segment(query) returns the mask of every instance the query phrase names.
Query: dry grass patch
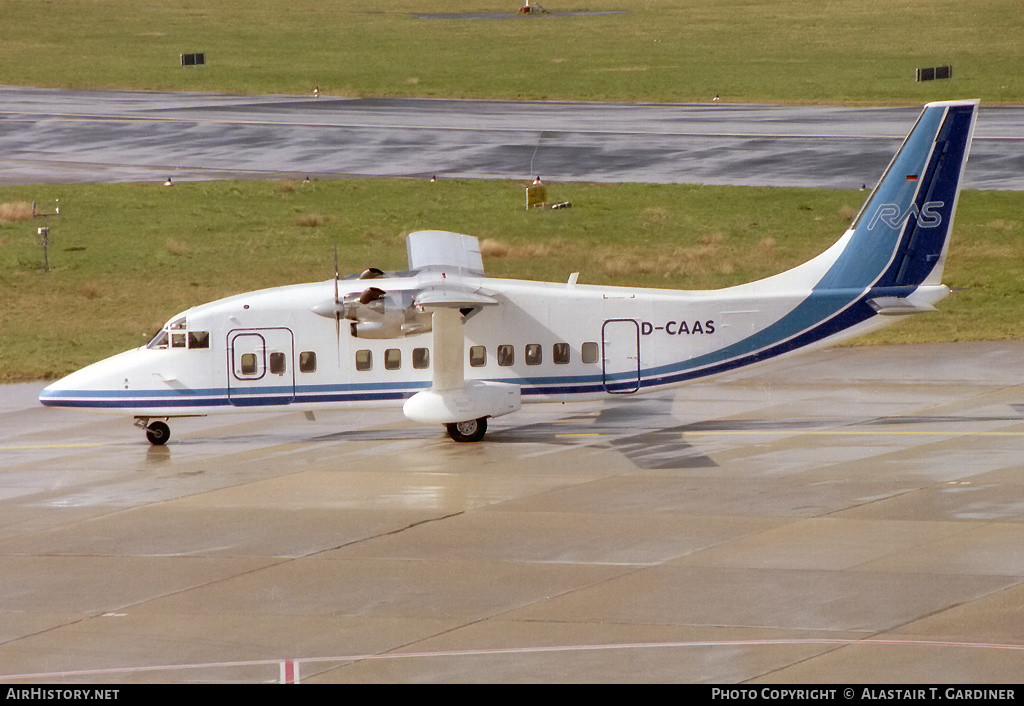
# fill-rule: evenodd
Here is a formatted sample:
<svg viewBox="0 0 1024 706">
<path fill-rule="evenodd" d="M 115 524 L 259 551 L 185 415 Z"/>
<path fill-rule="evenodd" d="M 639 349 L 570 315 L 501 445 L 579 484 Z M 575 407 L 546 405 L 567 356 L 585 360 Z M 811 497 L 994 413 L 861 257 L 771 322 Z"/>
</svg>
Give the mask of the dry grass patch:
<svg viewBox="0 0 1024 706">
<path fill-rule="evenodd" d="M 544 243 L 527 243 L 511 246 L 497 239 L 484 238 L 480 243 L 481 255 L 486 258 L 528 259 L 550 256 L 557 246 L 558 242 Z"/>
<path fill-rule="evenodd" d="M 82 295 L 85 300 L 93 300 L 99 298 L 102 291 L 100 285 L 94 281 L 90 281 L 85 284 L 82 289 Z"/>
<path fill-rule="evenodd" d="M 723 264 L 718 256 L 722 236 L 712 234 L 705 237 L 699 245 L 688 247 L 679 246 L 663 249 L 653 254 L 648 250 L 632 249 L 627 251 L 611 249 L 601 254 L 602 268 L 607 276 L 615 278 L 635 276 L 650 277 L 659 277 L 665 279 L 683 279 L 691 276 L 696 271 L 706 270 L 712 263 Z"/>
<path fill-rule="evenodd" d="M 756 250 L 760 258 L 766 261 L 772 261 L 776 256 L 777 241 L 772 236 L 765 236 L 758 244 Z"/>
<path fill-rule="evenodd" d="M 1001 232 L 1009 232 L 1014 230 L 1019 226 L 1019 222 L 1009 221 L 1002 219 L 995 219 L 990 221 L 986 224 L 986 228 L 992 231 Z"/>
<path fill-rule="evenodd" d="M 484 239 L 480 241 L 480 251 L 482 256 L 486 258 L 502 258 L 507 257 L 510 251 L 509 246 L 500 241 L 493 239 Z"/>
<path fill-rule="evenodd" d="M 0 204 L 0 221 L 7 222 L 14 222 L 30 220 L 34 217 L 33 205 L 28 202 L 13 202 Z"/>
<path fill-rule="evenodd" d="M 315 213 L 303 214 L 296 217 L 295 224 L 301 227 L 318 227 L 323 225 L 326 223 L 326 219 L 323 215 Z"/>
<path fill-rule="evenodd" d="M 650 248 L 631 248 L 627 249 L 603 248 L 593 255 L 599 258 L 599 269 L 610 278 L 624 280 L 635 278 L 659 279 L 703 287 L 728 286 L 708 283 L 716 279 L 711 274 L 728 276 L 738 272 L 750 272 L 759 277 L 781 271 L 793 263 L 785 262 L 783 249 L 773 236 L 765 236 L 755 243 L 733 243 L 722 232 L 714 231 L 701 236 L 695 244 L 659 248 L 653 252 Z"/>
<path fill-rule="evenodd" d="M 844 205 L 837 212 L 838 219 L 848 224 L 852 222 L 853 218 L 857 215 L 858 209 L 848 205 Z"/>
<path fill-rule="evenodd" d="M 187 242 L 173 238 L 169 238 L 166 242 L 166 251 L 173 256 L 184 256 L 189 254 L 190 248 Z"/>
<path fill-rule="evenodd" d="M 670 215 L 668 209 L 663 207 L 647 207 L 641 214 L 641 221 L 646 224 L 663 224 L 668 221 Z"/>
<path fill-rule="evenodd" d="M 718 231 L 714 231 L 701 237 L 700 240 L 701 245 L 710 248 L 718 247 L 723 244 L 725 240 L 725 235 Z"/>
</svg>

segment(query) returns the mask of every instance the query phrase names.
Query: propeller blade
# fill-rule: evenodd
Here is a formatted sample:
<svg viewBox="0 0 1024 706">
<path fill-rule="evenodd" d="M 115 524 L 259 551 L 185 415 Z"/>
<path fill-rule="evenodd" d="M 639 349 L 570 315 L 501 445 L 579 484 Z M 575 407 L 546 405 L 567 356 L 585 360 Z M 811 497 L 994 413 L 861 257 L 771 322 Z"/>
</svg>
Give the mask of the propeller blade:
<svg viewBox="0 0 1024 706">
<path fill-rule="evenodd" d="M 336 237 L 334 247 L 334 264 L 335 270 L 334 287 L 335 309 L 336 334 L 339 370 L 341 366 L 340 326 L 341 314 L 341 310 L 339 292 L 339 277 L 338 254 L 338 242 Z"/>
</svg>

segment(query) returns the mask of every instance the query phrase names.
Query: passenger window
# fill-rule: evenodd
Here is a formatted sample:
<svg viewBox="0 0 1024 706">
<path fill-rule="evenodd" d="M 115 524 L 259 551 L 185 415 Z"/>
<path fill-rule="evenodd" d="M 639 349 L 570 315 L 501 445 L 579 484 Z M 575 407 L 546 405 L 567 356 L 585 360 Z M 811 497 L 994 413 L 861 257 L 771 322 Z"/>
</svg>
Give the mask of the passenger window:
<svg viewBox="0 0 1024 706">
<path fill-rule="evenodd" d="M 246 353 L 241 356 L 241 373 L 244 375 L 255 375 L 257 372 L 257 357 L 255 353 Z"/>
<path fill-rule="evenodd" d="M 356 367 L 357 371 L 368 371 L 372 369 L 372 351 L 363 349 L 365 350 L 357 350 L 355 355 L 356 357 Z"/>
<path fill-rule="evenodd" d="M 599 356 L 599 350 L 597 342 L 584 342 L 582 346 L 581 357 L 583 363 L 594 363 L 598 362 Z"/>
<path fill-rule="evenodd" d="M 539 365 L 542 361 L 542 346 L 539 344 L 527 344 L 525 351 L 525 361 L 527 365 Z"/>
<path fill-rule="evenodd" d="M 385 369 L 390 370 L 396 370 L 401 368 L 401 349 L 385 349 L 384 361 Z"/>
<path fill-rule="evenodd" d="M 486 346 L 472 346 L 470 349 L 470 365 L 473 367 L 482 367 L 486 365 Z"/>
<path fill-rule="evenodd" d="M 286 355 L 281 352 L 272 352 L 269 358 L 270 368 L 270 372 L 274 374 L 283 375 L 286 371 Z"/>
<path fill-rule="evenodd" d="M 568 364 L 570 361 L 570 348 L 568 343 L 555 343 L 553 346 L 553 362 L 556 364 Z"/>
<path fill-rule="evenodd" d="M 307 373 L 316 372 L 316 353 L 312 351 L 305 351 L 299 353 L 299 368 L 300 372 Z"/>
<path fill-rule="evenodd" d="M 514 345 L 499 345 L 497 349 L 497 362 L 499 366 L 513 366 L 515 358 L 514 351 Z"/>
<path fill-rule="evenodd" d="M 171 333 L 171 344 L 173 348 L 186 348 L 186 333 Z"/>
<path fill-rule="evenodd" d="M 414 348 L 412 362 L 414 369 L 425 369 L 429 367 L 429 349 L 425 348 Z"/>
<path fill-rule="evenodd" d="M 188 334 L 188 348 L 193 349 L 204 349 L 209 348 L 209 332 L 205 331 L 190 331 Z"/>
</svg>

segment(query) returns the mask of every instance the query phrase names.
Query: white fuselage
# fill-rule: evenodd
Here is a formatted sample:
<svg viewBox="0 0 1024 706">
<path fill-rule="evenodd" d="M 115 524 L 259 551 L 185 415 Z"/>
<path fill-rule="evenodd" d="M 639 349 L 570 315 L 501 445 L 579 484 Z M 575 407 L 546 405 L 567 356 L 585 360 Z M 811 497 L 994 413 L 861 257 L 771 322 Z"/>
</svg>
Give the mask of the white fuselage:
<svg viewBox="0 0 1024 706">
<path fill-rule="evenodd" d="M 142 417 L 167 417 L 243 411 L 315 410 L 354 407 L 401 406 L 412 394 L 432 387 L 433 333 L 378 339 L 353 337 L 348 320 L 335 321 L 312 312 L 314 305 L 334 298 L 334 280 L 250 292 L 193 308 L 174 318 L 164 330 L 163 343 L 125 352 L 76 372 L 47 389 L 61 396 L 62 404 Z M 464 378 L 518 384 L 524 402 L 581 400 L 662 389 L 791 353 L 774 333 L 758 343 L 756 337 L 815 296 L 810 289 L 781 291 L 768 280 L 723 290 L 698 292 L 548 283 L 461 276 L 445 279 L 491 295 L 499 305 L 475 311 L 464 319 Z M 822 331 L 794 347 L 831 343 L 888 323 L 896 317 L 873 316 L 861 323 L 832 333 Z M 373 284 L 392 292 L 420 290 L 443 275 L 427 272 L 374 280 Z M 949 291 L 943 286 L 918 290 L 915 297 L 935 302 Z M 340 294 L 359 293 L 367 284 L 362 280 L 342 280 Z M 806 328 L 796 328 L 781 341 L 807 335 Z M 850 292 L 837 309 L 856 300 L 863 292 Z"/>
</svg>

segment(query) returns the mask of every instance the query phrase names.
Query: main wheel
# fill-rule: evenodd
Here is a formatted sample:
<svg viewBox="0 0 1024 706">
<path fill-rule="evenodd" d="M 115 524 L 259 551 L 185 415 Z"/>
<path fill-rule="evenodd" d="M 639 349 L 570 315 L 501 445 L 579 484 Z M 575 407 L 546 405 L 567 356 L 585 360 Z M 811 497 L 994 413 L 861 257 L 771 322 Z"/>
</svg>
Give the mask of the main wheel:
<svg viewBox="0 0 1024 706">
<path fill-rule="evenodd" d="M 166 423 L 159 421 L 154 421 L 149 424 L 146 429 L 146 436 L 149 442 L 154 445 L 164 445 L 170 437 L 170 431 L 169 427 Z"/>
<path fill-rule="evenodd" d="M 475 442 L 479 441 L 484 437 L 487 427 L 487 421 L 486 416 L 478 419 L 449 424 L 446 425 L 447 431 L 449 435 L 454 441 L 461 442 Z"/>
</svg>

